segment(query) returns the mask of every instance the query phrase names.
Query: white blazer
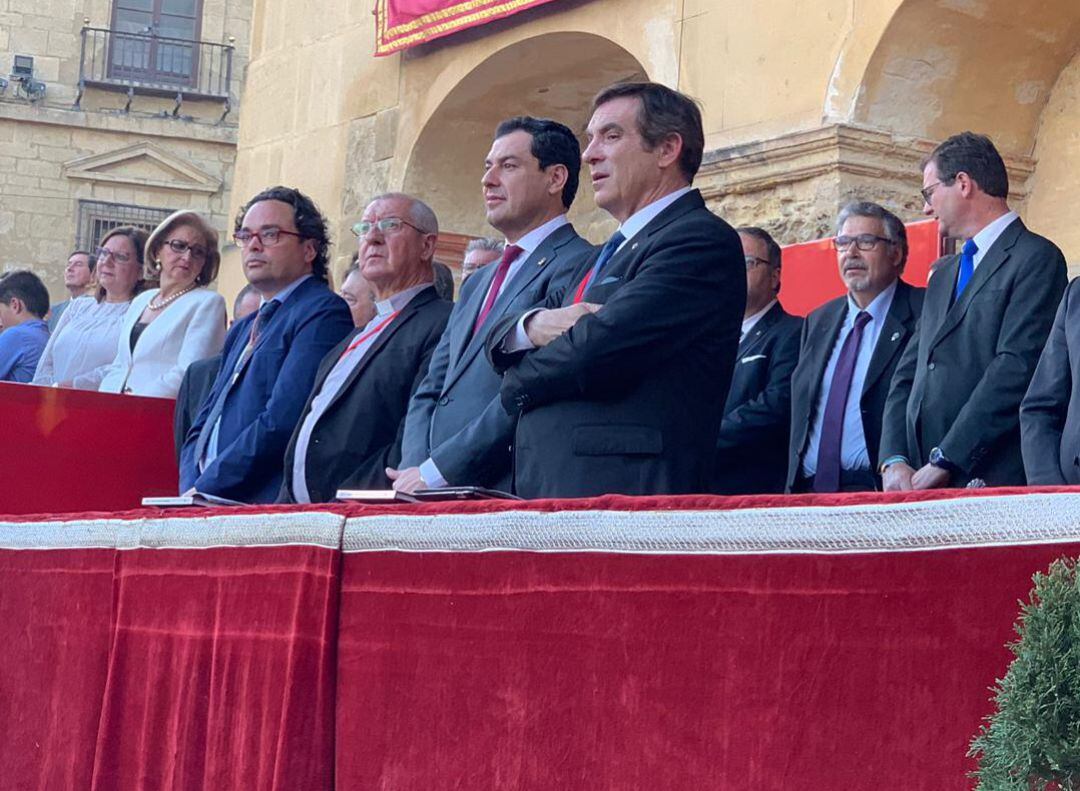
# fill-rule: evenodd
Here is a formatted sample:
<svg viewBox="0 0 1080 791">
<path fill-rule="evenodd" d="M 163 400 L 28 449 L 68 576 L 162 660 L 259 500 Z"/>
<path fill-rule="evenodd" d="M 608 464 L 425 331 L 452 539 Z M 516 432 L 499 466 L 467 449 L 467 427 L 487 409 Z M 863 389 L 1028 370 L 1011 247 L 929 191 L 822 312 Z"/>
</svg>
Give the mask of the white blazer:
<svg viewBox="0 0 1080 791">
<path fill-rule="evenodd" d="M 169 398 L 175 398 L 187 367 L 195 361 L 217 355 L 222 351 L 227 328 L 225 301 L 220 295 L 205 288 L 197 288 L 177 299 L 143 330 L 133 353 L 130 342 L 131 331 L 149 303 L 158 294 L 159 289 L 148 290 L 135 297 L 123 320 L 114 359 L 101 382 L 100 391 Z"/>
</svg>

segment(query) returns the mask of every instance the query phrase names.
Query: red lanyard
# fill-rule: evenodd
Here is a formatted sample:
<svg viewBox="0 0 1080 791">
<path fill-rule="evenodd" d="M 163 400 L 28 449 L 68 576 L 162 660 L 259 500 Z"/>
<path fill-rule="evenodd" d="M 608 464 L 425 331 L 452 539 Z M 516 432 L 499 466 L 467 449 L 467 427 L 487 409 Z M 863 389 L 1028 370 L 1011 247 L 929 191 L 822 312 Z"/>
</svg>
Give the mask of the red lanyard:
<svg viewBox="0 0 1080 791">
<path fill-rule="evenodd" d="M 347 356 L 363 343 L 376 335 L 400 313 L 400 309 L 392 313 L 375 327 L 356 338 L 342 353 L 339 358 L 339 362 Z"/>
</svg>

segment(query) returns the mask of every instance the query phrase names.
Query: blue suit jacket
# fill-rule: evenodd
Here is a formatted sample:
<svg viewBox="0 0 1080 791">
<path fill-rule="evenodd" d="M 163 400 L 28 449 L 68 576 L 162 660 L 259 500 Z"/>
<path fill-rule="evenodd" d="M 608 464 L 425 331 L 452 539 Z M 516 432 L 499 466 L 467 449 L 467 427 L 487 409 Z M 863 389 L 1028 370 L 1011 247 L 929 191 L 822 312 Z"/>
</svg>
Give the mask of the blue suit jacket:
<svg viewBox="0 0 1080 791">
<path fill-rule="evenodd" d="M 222 366 L 187 436 L 180 459 L 180 492 L 194 486 L 198 491 L 249 503 L 274 503 L 281 487 L 284 453 L 310 391 L 321 359 L 354 329 L 347 304 L 319 279 L 310 278 L 289 295 L 264 329 L 252 354 L 232 385 L 233 372 L 246 344 L 256 313 L 235 324 L 226 338 Z M 198 437 L 222 389 L 232 386 L 221 414 L 217 456 L 200 474 L 195 454 Z"/>
</svg>

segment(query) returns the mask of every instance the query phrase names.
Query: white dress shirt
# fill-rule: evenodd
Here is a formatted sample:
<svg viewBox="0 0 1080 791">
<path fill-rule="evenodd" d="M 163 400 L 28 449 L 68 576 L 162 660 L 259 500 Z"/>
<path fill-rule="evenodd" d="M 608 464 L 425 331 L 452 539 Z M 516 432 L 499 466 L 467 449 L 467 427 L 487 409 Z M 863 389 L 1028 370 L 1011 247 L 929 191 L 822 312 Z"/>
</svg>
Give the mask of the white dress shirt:
<svg viewBox="0 0 1080 791">
<path fill-rule="evenodd" d="M 1009 211 L 988 224 L 972 237 L 978 249 L 973 258 L 973 271 L 975 271 L 991 247 L 1010 224 L 1020 217 L 1015 211 Z"/>
<path fill-rule="evenodd" d="M 895 294 L 896 286 L 896 281 L 877 296 L 865 310 L 872 318 L 864 327 L 852 378 L 844 415 L 841 445 L 841 469 L 846 470 L 870 470 L 871 464 L 863 427 L 860 400 L 871 360 Z M 854 326 L 856 316 L 862 311 L 849 294 L 847 314 L 839 332 L 824 372 L 811 424 L 808 444 L 802 462 L 803 475 L 808 478 L 815 474 L 820 446 L 823 418 L 833 378 L 843 343 Z"/>
<path fill-rule="evenodd" d="M 221 416 L 219 415 L 213 426 L 211 436 L 207 442 L 204 457 L 200 462 L 199 468 L 201 473 L 218 455 L 218 444 Z M 261 299 L 259 309 L 261 310 L 266 303 L 276 301 L 283 305 L 288 298 L 305 281 L 314 275 L 308 274 L 294 281 L 276 294 L 269 300 Z M 237 359 L 238 364 L 245 359 L 243 351 Z M 231 383 L 226 387 L 231 387 L 233 383 Z M 257 320 L 257 314 L 253 321 Z"/>
<path fill-rule="evenodd" d="M 430 282 L 412 287 L 393 295 L 389 299 L 376 302 L 376 315 L 357 333 L 350 337 L 350 344 L 357 338 L 368 335 L 358 346 L 338 360 L 327 375 L 302 422 L 294 451 L 292 475 L 293 493 L 297 503 L 311 503 L 310 495 L 306 482 L 306 460 L 312 435 L 317 424 L 336 397 L 343 386 L 390 323 L 392 313 L 403 310 L 415 296 L 431 286 Z"/>
<path fill-rule="evenodd" d="M 742 323 L 742 328 L 740 338 L 740 343 L 753 328 L 775 304 L 779 301 L 775 298 L 763 308 L 749 317 L 745 318 Z"/>
</svg>

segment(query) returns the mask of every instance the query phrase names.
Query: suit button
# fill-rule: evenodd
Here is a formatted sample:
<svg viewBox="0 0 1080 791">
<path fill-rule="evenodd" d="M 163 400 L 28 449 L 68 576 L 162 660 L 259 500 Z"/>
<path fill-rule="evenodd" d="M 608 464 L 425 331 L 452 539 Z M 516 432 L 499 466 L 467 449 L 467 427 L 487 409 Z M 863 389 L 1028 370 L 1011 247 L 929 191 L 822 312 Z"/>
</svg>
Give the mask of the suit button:
<svg viewBox="0 0 1080 791">
<path fill-rule="evenodd" d="M 936 364 L 932 362 L 928 364 L 928 369 L 932 371 L 935 370 Z"/>
<path fill-rule="evenodd" d="M 450 398 L 446 396 L 442 396 L 444 397 L 441 397 L 438 403 L 442 406 L 446 406 L 449 402 Z"/>
</svg>

